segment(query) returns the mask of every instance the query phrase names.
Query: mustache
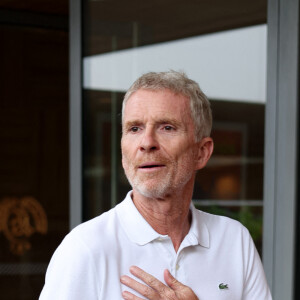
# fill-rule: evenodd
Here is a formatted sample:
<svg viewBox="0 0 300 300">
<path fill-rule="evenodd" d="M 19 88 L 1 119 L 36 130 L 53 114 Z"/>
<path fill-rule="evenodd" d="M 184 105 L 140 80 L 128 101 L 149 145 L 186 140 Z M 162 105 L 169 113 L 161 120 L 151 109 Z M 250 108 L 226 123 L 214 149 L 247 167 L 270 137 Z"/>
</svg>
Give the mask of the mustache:
<svg viewBox="0 0 300 300">
<path fill-rule="evenodd" d="M 138 167 L 149 162 L 155 162 L 160 164 L 163 165 L 169 164 L 173 162 L 174 161 L 164 156 L 155 154 L 157 155 L 152 155 L 144 156 L 135 160 L 132 160 L 125 156 L 122 158 L 124 159 L 130 164 L 136 166 L 134 167 Z"/>
</svg>

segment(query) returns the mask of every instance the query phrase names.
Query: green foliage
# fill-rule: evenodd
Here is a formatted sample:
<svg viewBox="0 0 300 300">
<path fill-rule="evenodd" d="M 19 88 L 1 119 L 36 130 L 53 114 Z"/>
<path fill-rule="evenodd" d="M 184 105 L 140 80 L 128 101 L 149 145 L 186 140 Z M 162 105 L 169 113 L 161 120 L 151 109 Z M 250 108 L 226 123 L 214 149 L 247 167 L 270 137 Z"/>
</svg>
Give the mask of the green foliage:
<svg viewBox="0 0 300 300">
<path fill-rule="evenodd" d="M 197 208 L 203 211 L 213 214 L 217 215 L 226 216 L 236 220 L 242 223 L 249 231 L 255 243 L 260 243 L 262 236 L 262 214 L 255 212 L 257 211 L 257 207 L 244 206 L 240 207 L 234 207 L 210 206 L 204 206 L 196 205 Z"/>
</svg>

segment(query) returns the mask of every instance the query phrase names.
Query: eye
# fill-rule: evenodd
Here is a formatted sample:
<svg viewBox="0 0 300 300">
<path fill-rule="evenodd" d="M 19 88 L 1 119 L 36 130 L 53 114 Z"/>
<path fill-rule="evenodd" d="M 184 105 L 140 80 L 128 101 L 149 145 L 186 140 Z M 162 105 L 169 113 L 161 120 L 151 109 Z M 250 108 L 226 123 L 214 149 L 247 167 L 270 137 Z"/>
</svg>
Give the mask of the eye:
<svg viewBox="0 0 300 300">
<path fill-rule="evenodd" d="M 138 132 L 139 131 L 139 127 L 135 126 L 131 127 L 129 131 L 132 132 Z"/>
<path fill-rule="evenodd" d="M 167 131 L 170 131 L 174 130 L 174 127 L 170 126 L 171 125 L 166 125 L 166 127 L 165 125 L 163 129 Z"/>
</svg>

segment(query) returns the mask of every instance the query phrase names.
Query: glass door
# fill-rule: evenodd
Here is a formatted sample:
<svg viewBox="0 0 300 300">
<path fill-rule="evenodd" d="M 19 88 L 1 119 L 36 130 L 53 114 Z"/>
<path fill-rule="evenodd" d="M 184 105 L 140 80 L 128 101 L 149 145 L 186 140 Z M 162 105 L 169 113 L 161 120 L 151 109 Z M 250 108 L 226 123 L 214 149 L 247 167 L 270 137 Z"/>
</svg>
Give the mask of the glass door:
<svg viewBox="0 0 300 300">
<path fill-rule="evenodd" d="M 239 220 L 249 229 L 260 253 L 262 244 L 264 146 L 264 121 L 266 94 L 266 1 L 244 1 L 240 3 L 219 1 L 213 4 L 202 1 L 149 1 L 145 2 L 137 1 L 84 1 L 83 37 L 83 212 L 85 221 L 107 210 L 122 201 L 130 187 L 121 166 L 120 142 L 121 130 L 120 116 L 122 100 L 125 91 L 138 76 L 149 71 L 184 70 L 190 78 L 197 81 L 211 101 L 214 119 L 212 136 L 215 142 L 215 150 L 213 156 L 205 169 L 198 172 L 193 199 L 196 207 L 206 211 L 231 217 Z"/>
</svg>

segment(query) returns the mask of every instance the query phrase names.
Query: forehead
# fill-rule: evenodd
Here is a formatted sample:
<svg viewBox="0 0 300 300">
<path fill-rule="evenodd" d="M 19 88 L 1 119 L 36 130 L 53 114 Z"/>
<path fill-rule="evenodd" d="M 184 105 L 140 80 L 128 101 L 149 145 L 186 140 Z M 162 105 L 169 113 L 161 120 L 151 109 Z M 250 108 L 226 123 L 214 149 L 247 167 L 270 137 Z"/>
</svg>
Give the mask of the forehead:
<svg viewBox="0 0 300 300">
<path fill-rule="evenodd" d="M 168 89 L 162 90 L 156 90 L 156 91 L 141 89 L 132 94 L 130 98 L 128 99 L 124 109 L 124 113 L 123 117 L 124 121 L 129 118 L 136 117 L 142 118 L 147 116 L 156 117 L 156 116 L 161 117 L 184 118 L 190 116 L 190 105 L 188 97 L 181 94 L 176 94 Z"/>
</svg>

